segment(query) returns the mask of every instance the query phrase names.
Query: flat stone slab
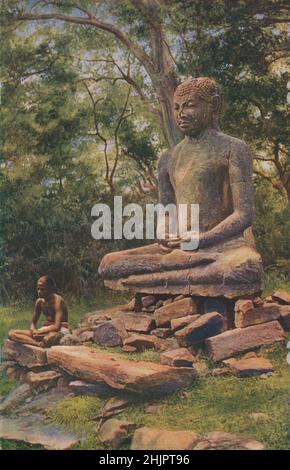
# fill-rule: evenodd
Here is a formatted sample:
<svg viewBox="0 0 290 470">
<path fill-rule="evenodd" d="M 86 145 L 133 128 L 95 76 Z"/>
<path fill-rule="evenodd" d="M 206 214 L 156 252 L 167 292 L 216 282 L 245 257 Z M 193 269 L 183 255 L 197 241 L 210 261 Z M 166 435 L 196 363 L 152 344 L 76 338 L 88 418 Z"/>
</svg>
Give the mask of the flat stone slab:
<svg viewBox="0 0 290 470">
<path fill-rule="evenodd" d="M 106 445 L 114 448 L 118 448 L 121 444 L 129 438 L 129 434 L 136 428 L 136 424 L 130 421 L 112 418 L 108 420 L 102 425 L 97 437 L 102 443 Z"/>
<path fill-rule="evenodd" d="M 222 332 L 224 325 L 223 316 L 217 312 L 213 312 L 202 315 L 194 321 L 182 329 L 177 331 L 174 335 L 180 345 L 185 347 L 200 343 L 209 337 L 217 335 Z"/>
<path fill-rule="evenodd" d="M 190 385 L 197 374 L 192 368 L 175 368 L 154 363 L 141 361 L 136 362 L 121 358 L 110 354 L 98 352 L 92 348 L 75 346 L 69 347 L 56 346 L 47 350 L 48 364 L 55 366 L 82 380 L 106 384 L 114 389 L 137 393 L 169 393 L 181 388 Z"/>
<path fill-rule="evenodd" d="M 247 437 L 235 435 L 236 434 L 215 431 L 210 433 L 203 438 L 192 450 L 265 450 L 265 446 L 260 442 L 256 440 Z"/>
<path fill-rule="evenodd" d="M 161 364 L 168 365 L 176 367 L 191 367 L 195 360 L 194 356 L 193 356 L 187 348 L 179 348 L 177 349 L 168 351 L 161 353 L 160 357 L 161 363 Z"/>
<path fill-rule="evenodd" d="M 31 371 L 27 373 L 26 378 L 26 382 L 33 388 L 39 390 L 39 389 L 44 390 L 46 390 L 55 386 L 56 386 L 58 380 L 61 376 L 62 375 L 58 372 L 51 370 L 47 371 L 39 372 L 33 372 Z"/>
<path fill-rule="evenodd" d="M 191 298 L 186 298 L 174 301 L 154 311 L 154 316 L 157 327 L 165 327 L 170 326 L 171 320 L 177 318 L 195 314 L 197 313 L 197 308 L 195 304 Z"/>
<path fill-rule="evenodd" d="M 279 320 L 282 326 L 286 331 L 290 331 L 290 305 L 279 305 L 280 317 L 280 319 Z"/>
<path fill-rule="evenodd" d="M 26 400 L 27 398 L 31 396 L 31 392 L 30 387 L 28 384 L 24 383 L 17 386 L 12 390 L 10 392 L 1 403 L 0 406 L 0 413 L 5 413 L 10 411 L 14 409 L 20 404 Z"/>
<path fill-rule="evenodd" d="M 131 448 L 131 450 L 192 450 L 200 439 L 200 437 L 193 431 L 181 430 L 169 430 L 146 427 L 143 427 L 136 430 L 133 437 Z"/>
<path fill-rule="evenodd" d="M 278 301 L 284 304 L 290 304 L 290 293 L 287 292 L 282 290 L 277 290 L 272 296 L 273 299 Z"/>
<path fill-rule="evenodd" d="M 127 331 L 131 331 L 141 333 L 148 333 L 155 328 L 155 322 L 153 317 L 149 315 L 146 315 L 135 313 L 124 312 L 117 317 L 122 320 L 124 324 L 124 326 Z"/>
<path fill-rule="evenodd" d="M 279 341 L 285 340 L 285 333 L 278 320 L 244 328 L 238 328 L 224 332 L 219 335 L 206 339 L 206 348 L 208 353 L 214 361 L 220 361 L 231 357 L 239 353 L 245 352 L 257 347 L 270 344 Z"/>
<path fill-rule="evenodd" d="M 270 321 L 274 321 L 280 317 L 280 306 L 275 303 L 268 303 L 264 305 L 256 307 L 250 305 L 250 301 L 248 306 L 246 305 L 247 301 L 242 300 L 235 303 L 235 325 L 237 328 L 241 328 Z"/>
<path fill-rule="evenodd" d="M 257 376 L 266 373 L 273 372 L 274 370 L 272 363 L 268 360 L 262 357 L 258 357 L 257 355 L 251 353 L 240 359 L 231 358 L 223 361 L 224 366 L 225 365 L 237 375 L 242 378 L 244 377 Z"/>
<path fill-rule="evenodd" d="M 6 340 L 3 348 L 2 353 L 5 358 L 9 360 L 13 360 L 23 367 L 28 367 L 28 368 L 46 365 L 47 364 L 46 353 L 46 349 L 35 346 L 24 344 L 9 340 Z"/>
<path fill-rule="evenodd" d="M 57 428 L 56 426 L 45 423 L 43 417 L 40 415 L 31 415 L 29 416 L 14 418 L 1 417 L 0 437 L 3 439 L 19 441 L 35 445 L 40 445 L 49 450 L 65 450 L 69 449 L 80 441 L 80 438 L 70 433 L 66 433 Z"/>
</svg>

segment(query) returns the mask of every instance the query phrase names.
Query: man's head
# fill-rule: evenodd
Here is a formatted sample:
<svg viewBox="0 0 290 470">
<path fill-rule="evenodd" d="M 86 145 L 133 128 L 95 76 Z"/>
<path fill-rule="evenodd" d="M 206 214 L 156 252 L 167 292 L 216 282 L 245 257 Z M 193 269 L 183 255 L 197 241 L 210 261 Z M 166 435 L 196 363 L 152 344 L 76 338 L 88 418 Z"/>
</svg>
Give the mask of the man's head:
<svg viewBox="0 0 290 470">
<path fill-rule="evenodd" d="M 175 90 L 174 99 L 174 110 L 176 122 L 184 134 L 193 136 L 197 136 L 204 130 L 209 127 L 218 128 L 218 123 L 221 104 L 221 90 L 218 84 L 212 79 L 205 77 L 200 77 L 196 78 L 190 77 L 179 85 Z"/>
<path fill-rule="evenodd" d="M 41 277 L 40 277 L 37 282 L 37 289 L 38 295 L 39 297 L 47 299 L 53 292 L 55 285 L 54 281 L 50 276 L 46 275 Z"/>
</svg>

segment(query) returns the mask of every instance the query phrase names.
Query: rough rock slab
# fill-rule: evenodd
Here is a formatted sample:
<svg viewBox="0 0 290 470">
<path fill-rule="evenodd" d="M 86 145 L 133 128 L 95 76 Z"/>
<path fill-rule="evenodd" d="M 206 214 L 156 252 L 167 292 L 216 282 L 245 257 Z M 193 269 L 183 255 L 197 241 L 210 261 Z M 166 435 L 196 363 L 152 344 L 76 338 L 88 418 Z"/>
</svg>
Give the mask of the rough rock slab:
<svg viewBox="0 0 290 470">
<path fill-rule="evenodd" d="M 20 441 L 36 445 L 41 445 L 49 450 L 65 450 L 69 449 L 80 441 L 80 438 L 70 433 L 66 433 L 60 430 L 55 426 L 43 422 L 43 417 L 39 415 L 24 416 L 26 417 L 11 418 L 1 417 L 0 437 L 4 439 Z"/>
<path fill-rule="evenodd" d="M 197 443 L 200 439 L 196 433 L 192 431 L 180 431 L 159 429 L 146 427 L 143 427 L 136 430 L 133 437 L 131 448 L 131 450 L 191 450 Z"/>
<path fill-rule="evenodd" d="M 193 368 L 174 368 L 154 363 L 140 361 L 136 362 L 117 357 L 111 354 L 101 353 L 93 349 L 84 346 L 78 347 L 67 347 L 55 346 L 47 350 L 48 363 L 61 368 L 77 378 L 90 382 L 96 382 L 105 384 L 117 390 L 121 390 L 138 393 L 168 393 L 191 384 L 196 374 Z"/>
<path fill-rule="evenodd" d="M 276 342 L 285 340 L 285 333 L 277 319 L 276 321 L 251 326 L 244 328 L 240 328 L 227 331 L 206 340 L 206 347 L 207 351 L 214 361 L 218 361 L 229 358 L 239 353 L 245 352 L 251 349 Z"/>
<path fill-rule="evenodd" d="M 6 340 L 2 352 L 3 356 L 7 359 L 16 361 L 21 366 L 30 368 L 33 367 L 42 366 L 47 364 L 46 355 L 46 350 L 42 348 L 35 346 L 24 344 L 9 340 Z"/>
<path fill-rule="evenodd" d="M 146 308 L 151 306 L 155 304 L 156 299 L 154 295 L 150 295 L 146 296 L 143 296 L 141 300 L 142 304 L 143 307 Z"/>
<path fill-rule="evenodd" d="M 243 328 L 248 326 L 262 323 L 276 320 L 280 317 L 280 313 L 279 306 L 275 303 L 268 303 L 264 305 L 256 307 L 253 307 L 246 309 L 244 307 L 240 309 L 241 303 L 245 304 L 245 301 L 237 301 L 235 307 L 235 326 L 238 328 Z"/>
<path fill-rule="evenodd" d="M 120 314 L 121 312 L 130 311 L 135 307 L 132 307 L 131 302 L 127 303 L 129 304 L 123 304 L 108 308 L 103 309 L 101 310 L 97 310 L 90 312 L 89 312 L 82 317 L 80 321 L 81 325 L 87 326 L 91 326 L 98 323 L 100 321 L 105 321 L 110 320 L 114 318 Z"/>
<path fill-rule="evenodd" d="M 24 383 L 19 385 L 11 391 L 0 405 L 0 412 L 3 413 L 9 412 L 10 410 L 14 409 L 20 404 L 24 402 L 27 398 L 31 396 L 31 392 L 30 387 L 28 384 Z"/>
<path fill-rule="evenodd" d="M 70 346 L 77 345 L 81 343 L 81 341 L 80 337 L 72 334 L 67 334 L 63 336 L 60 341 L 59 344 L 65 346 Z"/>
<path fill-rule="evenodd" d="M 141 351 L 147 349 L 158 349 L 159 343 L 159 341 L 157 337 L 149 335 L 133 334 L 135 335 L 130 336 L 124 340 L 124 347 L 127 346 L 133 347 L 137 349 L 137 351 Z"/>
<path fill-rule="evenodd" d="M 102 443 L 106 445 L 114 448 L 118 448 L 121 444 L 129 438 L 131 432 L 136 428 L 136 424 L 130 421 L 124 420 L 113 419 L 109 419 L 102 425 L 100 430 L 97 435 L 97 437 Z"/>
<path fill-rule="evenodd" d="M 94 416 L 94 419 L 103 419 L 101 420 L 107 419 L 120 413 L 124 411 L 128 406 L 134 402 L 134 398 L 132 396 L 128 396 L 124 395 L 123 397 L 117 397 L 115 396 L 108 400 L 98 415 Z"/>
<path fill-rule="evenodd" d="M 93 340 L 97 345 L 108 347 L 121 346 L 128 335 L 125 329 L 123 322 L 119 319 L 113 319 L 115 320 L 105 322 L 99 325 L 95 326 L 93 330 L 94 334 Z"/>
<path fill-rule="evenodd" d="M 280 318 L 279 320 L 282 326 L 286 331 L 290 331 L 290 305 L 279 305 Z"/>
<path fill-rule="evenodd" d="M 171 319 L 183 317 L 188 315 L 192 315 L 197 313 L 197 308 L 195 304 L 191 298 L 186 298 L 174 301 L 154 311 L 154 316 L 157 327 L 165 327 L 170 326 Z"/>
<path fill-rule="evenodd" d="M 26 377 L 26 381 L 33 389 L 42 390 L 47 390 L 52 387 L 56 386 L 58 380 L 61 376 L 62 375 L 58 372 L 51 370 L 47 371 L 39 372 L 33 372 L 31 371 L 27 373 Z"/>
<path fill-rule="evenodd" d="M 181 317 L 176 319 L 172 319 L 171 322 L 171 329 L 175 331 L 176 331 L 183 328 L 189 324 L 196 320 L 201 316 L 197 314 L 195 315 L 188 315 L 184 317 Z"/>
<path fill-rule="evenodd" d="M 246 356 L 240 359 L 232 358 L 223 361 L 223 364 L 231 370 L 240 377 L 244 377 L 257 376 L 266 373 L 275 371 L 274 370 L 272 363 L 268 360 L 262 357 L 258 357 L 257 355 L 250 356 L 250 355 Z"/>
<path fill-rule="evenodd" d="M 168 351 L 161 353 L 160 358 L 161 364 L 176 367 L 192 367 L 192 365 L 195 360 L 194 356 L 189 352 L 187 348 L 179 348 L 174 350 Z"/>
<path fill-rule="evenodd" d="M 148 333 L 155 328 L 155 321 L 153 317 L 149 315 L 145 315 L 136 313 L 134 313 L 125 312 L 119 315 L 118 317 L 123 323 L 126 330 L 141 333 Z"/>
<path fill-rule="evenodd" d="M 94 337 L 94 332 L 91 330 L 87 330 L 82 332 L 78 335 L 78 337 L 82 343 L 85 342 L 92 342 Z"/>
<path fill-rule="evenodd" d="M 150 334 L 159 338 L 165 339 L 172 335 L 172 331 L 171 328 L 157 328 L 153 330 L 152 330 Z"/>
<path fill-rule="evenodd" d="M 192 450 L 265 450 L 265 446 L 260 442 L 253 439 L 242 436 L 240 436 L 230 433 L 220 432 L 212 432 L 205 436 Z"/>
<path fill-rule="evenodd" d="M 180 346 L 189 346 L 200 343 L 209 337 L 215 336 L 222 332 L 224 324 L 223 316 L 217 312 L 212 312 L 200 316 L 199 318 L 182 329 L 177 331 L 174 335 L 178 342 Z"/>
<path fill-rule="evenodd" d="M 290 293 L 287 292 L 282 290 L 277 290 L 272 296 L 273 299 L 278 301 L 282 303 L 283 304 L 290 304 Z"/>
<path fill-rule="evenodd" d="M 106 397 L 111 396 L 116 394 L 116 392 L 110 387 L 106 385 L 97 383 L 90 383 L 85 381 L 79 380 L 75 380 L 77 381 L 71 381 L 68 386 L 70 391 L 76 395 L 95 396 Z"/>
<path fill-rule="evenodd" d="M 35 396 L 33 396 L 28 399 L 29 401 L 26 400 L 25 403 L 20 405 L 17 409 L 17 416 L 22 416 L 20 415 L 26 416 L 33 413 L 41 414 L 45 416 L 49 413 L 51 409 L 55 406 L 57 402 L 62 400 L 67 397 L 70 392 L 69 388 L 61 388 L 57 387 L 41 393 Z"/>
</svg>

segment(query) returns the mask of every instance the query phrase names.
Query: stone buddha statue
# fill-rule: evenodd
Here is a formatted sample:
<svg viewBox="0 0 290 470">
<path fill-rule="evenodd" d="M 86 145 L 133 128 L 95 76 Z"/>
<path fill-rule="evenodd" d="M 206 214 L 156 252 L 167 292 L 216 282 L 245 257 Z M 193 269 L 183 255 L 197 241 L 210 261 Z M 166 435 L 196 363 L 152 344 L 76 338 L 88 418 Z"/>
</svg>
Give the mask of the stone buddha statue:
<svg viewBox="0 0 290 470">
<path fill-rule="evenodd" d="M 176 121 L 184 137 L 180 143 L 164 152 L 159 161 L 158 168 L 159 202 L 165 206 L 169 204 L 192 204 L 199 205 L 199 244 L 192 250 L 182 248 L 196 235 L 188 227 L 173 238 L 167 233 L 164 238 L 153 244 L 133 249 L 106 254 L 99 266 L 100 277 L 105 280 L 105 285 L 113 289 L 137 293 L 184 294 L 196 296 L 236 298 L 257 293 L 261 290 L 262 264 L 261 257 L 256 250 L 251 228 L 254 216 L 254 208 L 252 174 L 252 160 L 248 146 L 241 140 L 223 133 L 219 129 L 219 118 L 221 106 L 221 89 L 215 81 L 206 77 L 189 78 L 177 87 L 174 97 L 174 109 Z"/>
</svg>

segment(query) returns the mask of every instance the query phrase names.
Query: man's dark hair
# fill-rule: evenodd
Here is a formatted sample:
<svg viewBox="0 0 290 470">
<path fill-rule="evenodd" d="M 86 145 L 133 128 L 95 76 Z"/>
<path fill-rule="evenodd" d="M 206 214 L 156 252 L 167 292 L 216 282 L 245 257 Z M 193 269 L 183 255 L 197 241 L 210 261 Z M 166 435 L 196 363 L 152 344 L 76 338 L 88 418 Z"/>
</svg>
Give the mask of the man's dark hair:
<svg viewBox="0 0 290 470">
<path fill-rule="evenodd" d="M 55 283 L 54 279 L 50 276 L 48 275 L 44 275 L 43 277 L 42 275 L 40 279 L 44 281 L 47 286 L 52 289 L 55 287 Z"/>
</svg>

